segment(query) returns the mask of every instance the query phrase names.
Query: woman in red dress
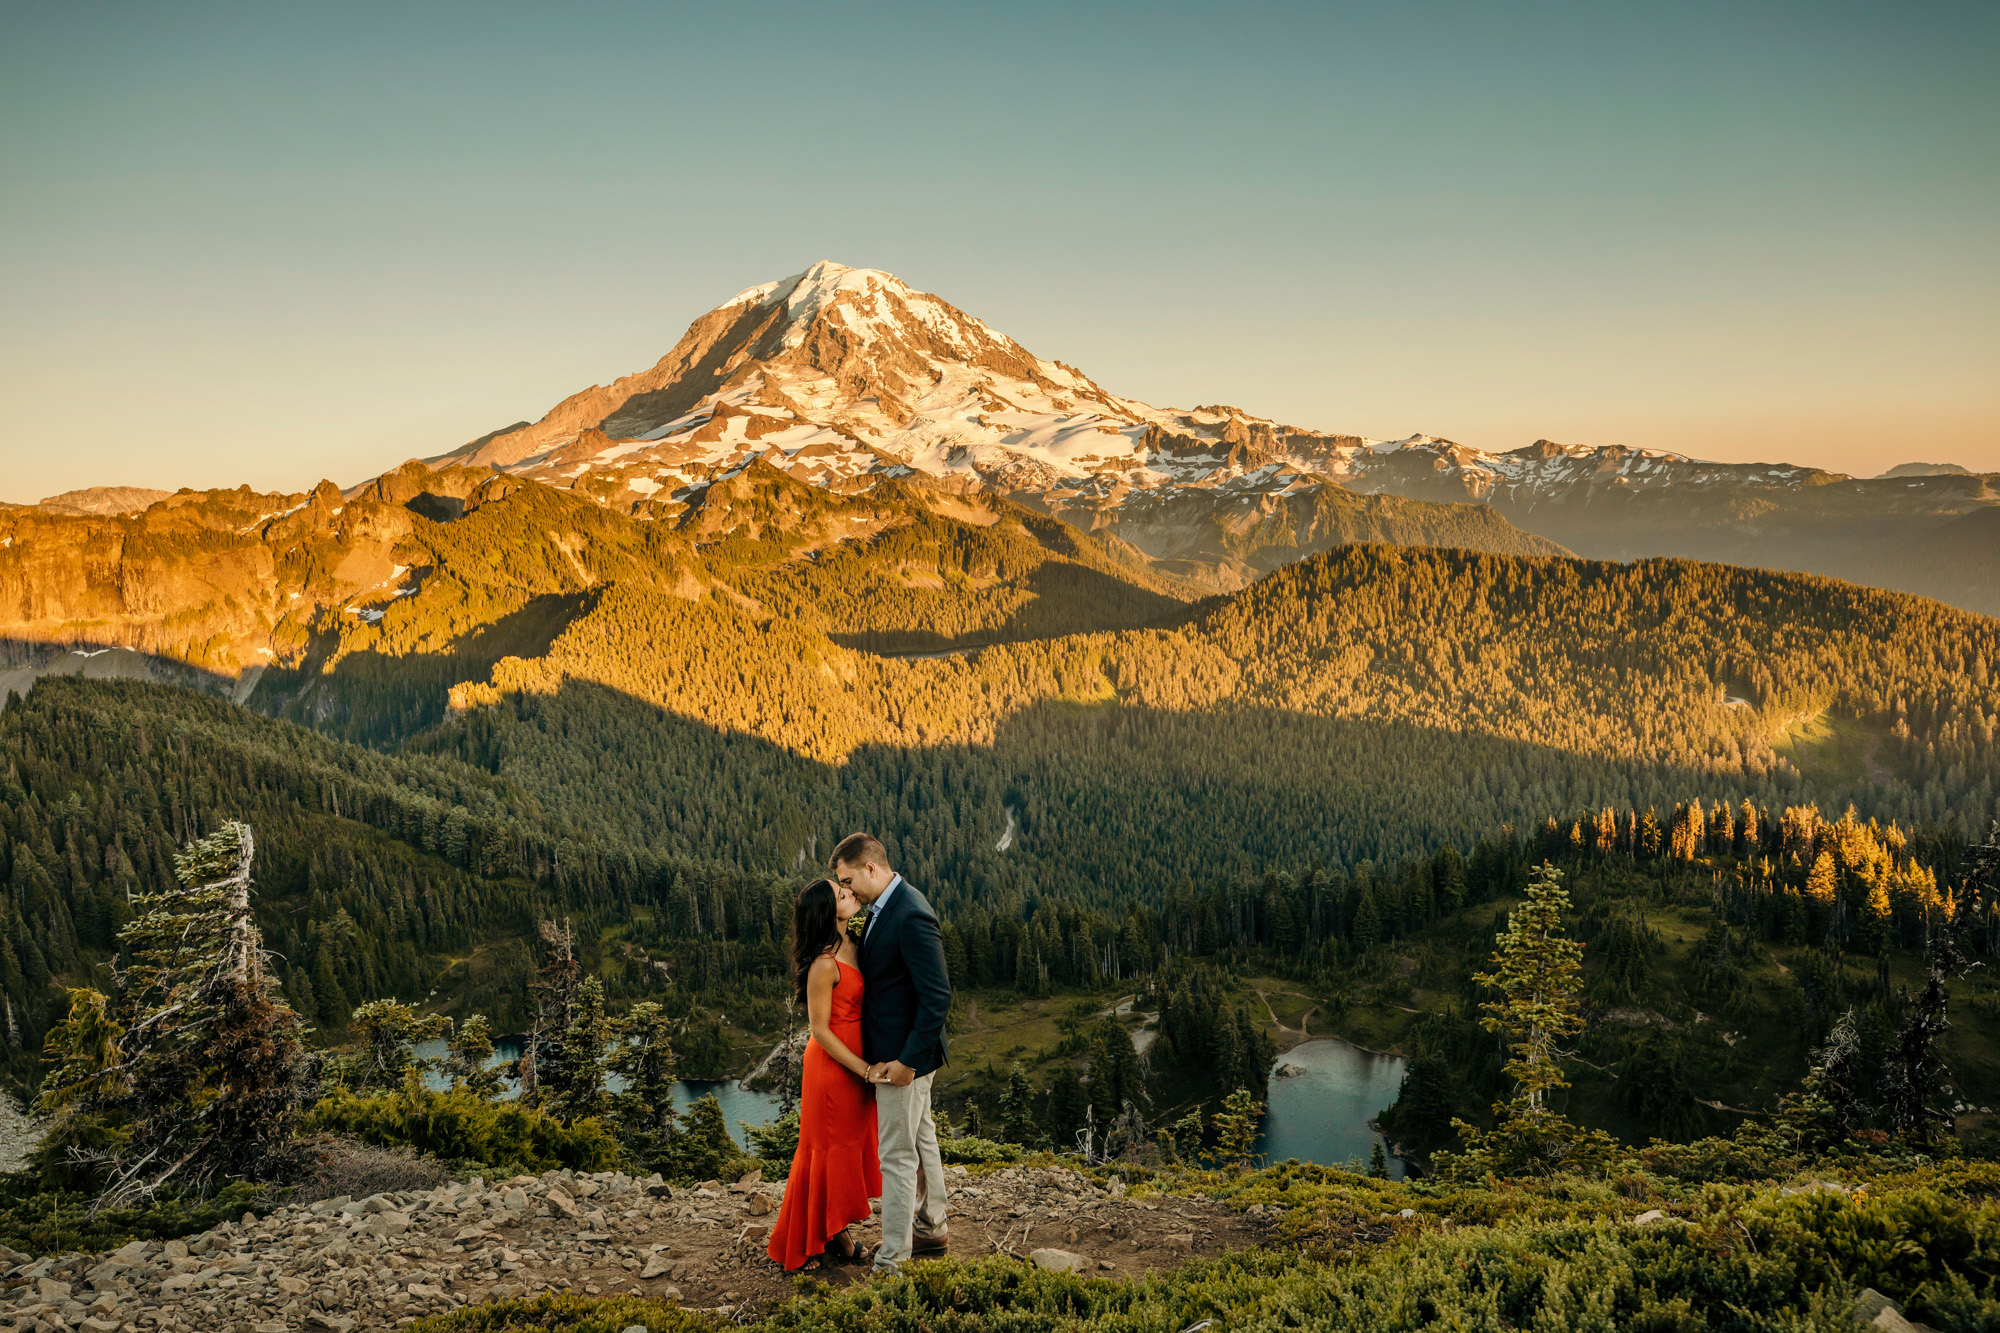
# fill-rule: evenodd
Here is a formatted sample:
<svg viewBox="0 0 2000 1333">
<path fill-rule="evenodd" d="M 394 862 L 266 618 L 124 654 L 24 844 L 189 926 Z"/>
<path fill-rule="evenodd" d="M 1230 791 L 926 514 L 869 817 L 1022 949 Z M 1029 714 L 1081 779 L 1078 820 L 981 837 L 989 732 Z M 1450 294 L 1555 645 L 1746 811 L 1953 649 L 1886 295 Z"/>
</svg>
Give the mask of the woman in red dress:
<svg viewBox="0 0 2000 1333">
<path fill-rule="evenodd" d="M 845 924 L 863 908 L 852 892 L 828 879 L 819 879 L 802 890 L 795 907 L 792 957 L 796 990 L 807 1010 L 812 1034 L 803 1054 L 799 1142 L 766 1252 L 789 1271 L 812 1261 L 866 1262 L 873 1256 L 844 1229 L 871 1216 L 870 1199 L 882 1193 L 874 1093 L 860 1054 L 863 978 L 858 966 L 858 947 Z"/>
</svg>

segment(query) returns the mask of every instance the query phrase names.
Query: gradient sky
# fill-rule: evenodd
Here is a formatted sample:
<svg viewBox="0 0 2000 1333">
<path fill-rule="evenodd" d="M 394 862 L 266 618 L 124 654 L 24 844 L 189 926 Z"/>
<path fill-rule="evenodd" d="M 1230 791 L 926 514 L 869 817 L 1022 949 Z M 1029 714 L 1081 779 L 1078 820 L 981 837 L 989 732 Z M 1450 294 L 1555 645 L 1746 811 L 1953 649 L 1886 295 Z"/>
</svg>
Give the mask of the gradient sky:
<svg viewBox="0 0 2000 1333">
<path fill-rule="evenodd" d="M 1908 459 L 2000 468 L 2000 5 L 1980 4 L 946 5 L 113 5 L 0 3 L 0 499 L 22 501 L 89 484 L 302 489 L 323 475 L 345 484 L 545 410 L 570 391 L 652 364 L 697 315 L 738 291 L 825 258 L 892 271 L 1121 393 L 1165 405 L 1228 402 L 1296 424 L 1390 438 L 1420 430 L 1496 450 L 1545 438 L 1874 472 Z"/>
</svg>

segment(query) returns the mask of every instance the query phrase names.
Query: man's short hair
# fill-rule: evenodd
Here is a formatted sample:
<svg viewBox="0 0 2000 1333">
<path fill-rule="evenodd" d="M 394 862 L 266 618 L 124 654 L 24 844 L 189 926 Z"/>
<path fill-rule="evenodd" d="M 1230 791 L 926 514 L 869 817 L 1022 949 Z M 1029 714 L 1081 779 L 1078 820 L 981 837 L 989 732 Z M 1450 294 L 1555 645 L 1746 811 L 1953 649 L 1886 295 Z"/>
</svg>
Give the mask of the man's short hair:
<svg viewBox="0 0 2000 1333">
<path fill-rule="evenodd" d="M 859 865 L 871 861 L 878 866 L 888 868 L 889 864 L 885 847 L 877 838 L 867 832 L 856 832 L 845 837 L 834 849 L 829 862 L 832 867 Z"/>
</svg>

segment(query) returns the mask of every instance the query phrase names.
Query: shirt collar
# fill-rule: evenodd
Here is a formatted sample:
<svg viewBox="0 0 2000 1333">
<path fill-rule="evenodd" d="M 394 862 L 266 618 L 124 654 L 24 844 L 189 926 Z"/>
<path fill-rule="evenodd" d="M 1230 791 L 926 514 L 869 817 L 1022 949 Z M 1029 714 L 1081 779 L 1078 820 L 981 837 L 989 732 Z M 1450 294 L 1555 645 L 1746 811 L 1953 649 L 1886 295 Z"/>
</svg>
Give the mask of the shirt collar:
<svg viewBox="0 0 2000 1333">
<path fill-rule="evenodd" d="M 870 904 L 871 915 L 879 915 L 885 908 L 892 895 L 903 881 L 900 874 L 895 874 L 886 889 Z"/>
</svg>

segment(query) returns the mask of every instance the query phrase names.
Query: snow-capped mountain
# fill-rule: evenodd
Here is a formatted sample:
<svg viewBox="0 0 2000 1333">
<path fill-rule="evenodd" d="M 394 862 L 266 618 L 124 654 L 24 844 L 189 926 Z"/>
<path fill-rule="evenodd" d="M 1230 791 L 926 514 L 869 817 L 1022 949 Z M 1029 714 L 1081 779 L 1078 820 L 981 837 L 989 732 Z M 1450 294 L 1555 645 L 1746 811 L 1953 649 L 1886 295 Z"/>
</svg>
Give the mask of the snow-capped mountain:
<svg viewBox="0 0 2000 1333">
<path fill-rule="evenodd" d="M 800 481 L 850 491 L 893 477 L 955 489 L 992 491 L 1062 517 L 1080 528 L 1122 536 L 1150 557 L 1202 564 L 1186 571 L 1229 584 L 1356 530 L 1352 513 L 1330 522 L 1323 497 L 1341 462 L 1373 444 L 1356 437 L 1301 432 L 1224 406 L 1165 409 L 1110 393 L 1077 368 L 1042 359 L 984 322 L 888 273 L 821 262 L 795 276 L 745 290 L 695 321 L 674 348 L 651 369 L 572 395 L 540 420 L 493 433 L 430 463 L 487 466 L 573 490 L 641 518 L 682 520 L 712 485 L 760 461 Z M 1474 516 L 1454 543 L 1527 553 L 1555 550 L 1484 514 Z M 1401 518 L 1373 515 L 1363 526 L 1379 539 L 1395 540 Z M 1244 536 L 1275 521 L 1281 532 Z"/>
<path fill-rule="evenodd" d="M 653 368 L 568 397 L 540 420 L 496 432 L 430 462 L 489 466 L 569 489 L 639 518 L 680 520 L 709 488 L 760 461 L 803 482 L 851 491 L 892 476 L 934 486 L 994 491 L 1090 531 L 1118 536 L 1156 560 L 1204 562 L 1229 584 L 1333 539 L 1355 540 L 1357 495 L 1478 506 L 1487 512 L 1430 525 L 1436 541 L 1519 551 L 1567 549 L 1594 556 L 1687 555 L 1825 572 L 1912 588 L 1911 580 L 1868 567 L 1901 518 L 1950 519 L 2000 503 L 1992 476 L 1945 475 L 1858 480 L 1800 465 L 1709 463 L 1674 453 L 1547 442 L 1496 454 L 1422 434 L 1389 441 L 1298 429 L 1222 404 L 1168 409 L 1112 394 L 1077 368 L 1041 358 L 973 316 L 886 273 L 828 262 L 742 292 L 700 317 Z"/>
<path fill-rule="evenodd" d="M 754 458 L 815 484 L 854 486 L 873 476 L 924 475 L 1012 491 L 1112 493 L 1168 485 L 1236 485 L 1270 493 L 1315 483 L 1308 469 L 1231 450 L 1229 409 L 1164 410 L 1111 394 L 1075 368 L 1044 360 L 972 316 L 883 272 L 822 262 L 793 277 L 748 289 L 695 321 L 681 341 L 652 369 L 567 398 L 539 422 L 494 434 L 436 461 L 490 465 L 558 484 L 584 485 L 608 503 L 660 507 L 686 502 L 713 480 L 732 475 Z"/>
</svg>

